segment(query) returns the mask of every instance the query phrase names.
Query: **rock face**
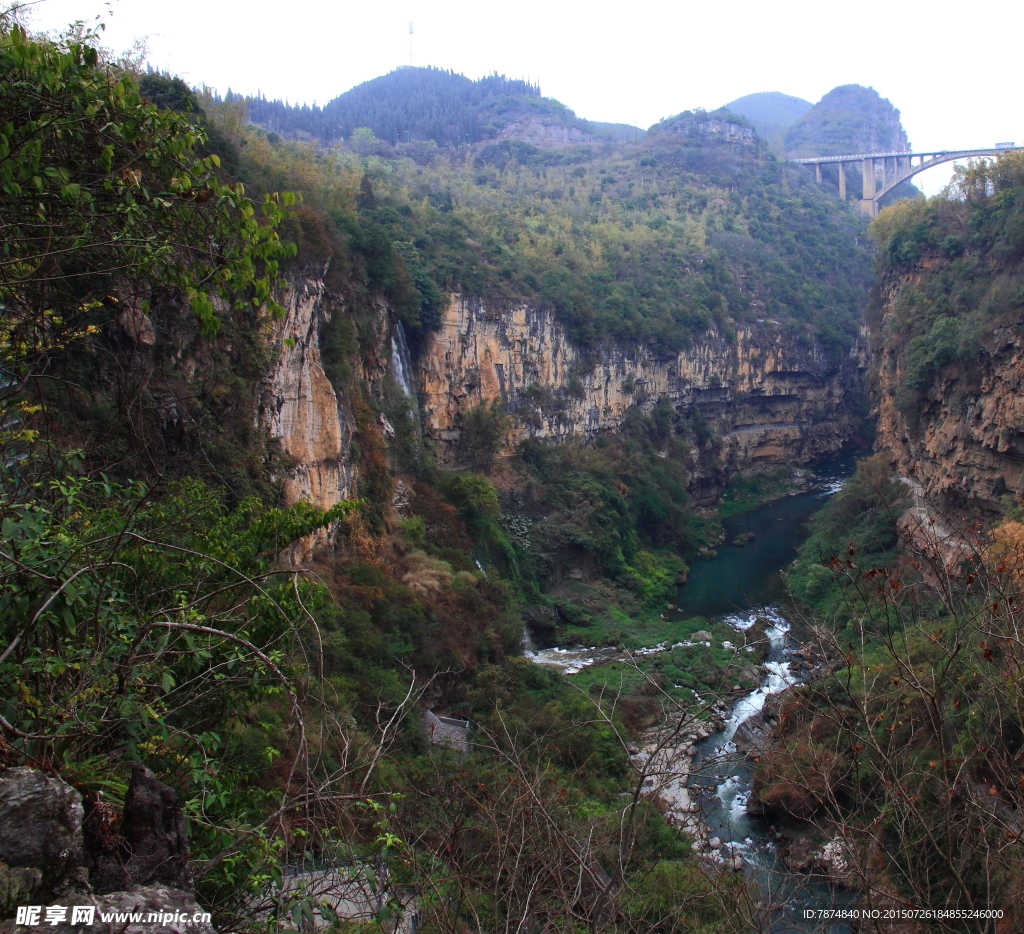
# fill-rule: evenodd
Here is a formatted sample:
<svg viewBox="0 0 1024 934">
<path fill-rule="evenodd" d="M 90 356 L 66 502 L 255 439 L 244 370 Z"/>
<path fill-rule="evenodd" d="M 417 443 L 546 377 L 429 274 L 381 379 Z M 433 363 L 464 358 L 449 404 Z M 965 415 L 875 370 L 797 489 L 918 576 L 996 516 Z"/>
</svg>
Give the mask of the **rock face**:
<svg viewBox="0 0 1024 934">
<path fill-rule="evenodd" d="M 264 377 L 257 414 L 258 425 L 279 441 L 283 453 L 291 459 L 291 467 L 283 481 L 286 502 L 305 500 L 324 510 L 353 495 L 358 472 L 349 452 L 356 423 L 352 400 L 337 392 L 325 370 L 322 354 L 326 330 L 335 316 L 346 314 L 345 301 L 326 287 L 321 269 L 294 277 L 278 297 L 287 314 L 274 324 L 270 339 L 272 365 Z M 355 376 L 376 396 L 381 396 L 384 379 L 393 379 L 398 390 L 410 395 L 415 391 L 407 380 L 404 342 L 386 301 L 378 298 L 372 320 L 374 352 L 357 359 Z M 310 549 L 326 540 L 327 533 L 293 544 L 290 559 L 297 564 L 308 558 Z M 383 416 L 377 416 L 386 434 L 390 428 Z"/>
<path fill-rule="evenodd" d="M 329 293 L 319 275 L 297 277 L 280 298 L 287 315 L 276 324 L 271 342 L 275 361 L 266 378 L 259 411 L 259 423 L 280 441 L 283 452 L 293 460 L 294 468 L 285 480 L 285 497 L 290 503 L 304 498 L 320 508 L 329 508 L 350 494 L 353 479 L 348 453 L 353 420 L 325 373 L 320 353 L 321 332 L 333 314 L 342 312 L 341 302 Z"/>
<path fill-rule="evenodd" d="M 7 768 L 0 777 L 0 918 L 11 918 L 19 906 L 61 905 L 69 912 L 73 906 L 95 909 L 92 923 L 74 923 L 70 914 L 51 923 L 36 919 L 58 934 L 109 929 L 114 925 L 125 934 L 215 934 L 192 895 L 192 875 L 188 865 L 184 818 L 175 791 L 157 780 L 151 771 L 140 765 L 134 767 L 121 826 L 124 833 L 120 857 L 125 869 L 120 875 L 98 868 L 113 857 L 107 850 L 98 862 L 83 832 L 83 804 L 81 794 L 61 780 L 27 767 Z M 103 882 L 118 877 L 126 884 L 124 890 L 103 892 Z M 11 930 L 12 921 L 0 921 L 0 930 Z M 130 913 L 103 921 L 102 914 Z M 96 834 L 89 834 L 90 845 L 95 843 Z"/>
<path fill-rule="evenodd" d="M 706 145 L 710 143 L 732 144 L 745 148 L 752 148 L 756 146 L 755 132 L 752 127 L 720 117 L 707 115 L 700 111 L 694 112 L 687 111 L 661 122 L 650 128 L 650 134 L 669 138 L 686 137 L 700 145 Z"/>
<path fill-rule="evenodd" d="M 556 146 L 590 142 L 595 138 L 576 127 L 570 126 L 552 119 L 539 116 L 525 116 L 511 121 L 500 129 L 497 135 L 497 139 L 519 139 L 536 146 Z"/>
<path fill-rule="evenodd" d="M 0 857 L 12 886 L 16 885 L 20 894 L 37 889 L 58 890 L 81 882 L 81 868 L 84 855 L 82 829 L 84 811 L 80 795 L 64 782 L 27 767 L 7 768 L 0 776 Z"/>
<path fill-rule="evenodd" d="M 960 362 L 947 365 L 934 379 L 922 401 L 913 408 L 914 425 L 897 406 L 897 393 L 903 374 L 903 362 L 891 348 L 879 348 L 874 390 L 878 419 L 877 450 L 889 453 L 896 473 L 909 478 L 917 496 L 917 511 L 942 524 L 958 527 L 962 516 L 985 523 L 1004 514 L 1001 496 L 1024 494 L 1024 345 L 1017 325 L 1008 322 L 990 332 L 980 343 L 968 373 Z M 898 283 L 891 283 L 887 291 L 890 299 Z"/>
<path fill-rule="evenodd" d="M 739 330 L 734 343 L 714 331 L 673 357 L 658 359 L 645 348 L 607 348 L 594 362 L 572 343 L 551 313 L 523 305 L 498 314 L 476 300 L 454 295 L 444 314 L 441 328 L 431 335 L 418 360 L 424 432 L 435 441 L 439 460 L 450 465 L 457 463 L 461 414 L 483 401 L 502 398 L 515 419 L 506 449 L 527 437 L 588 440 L 617 429 L 632 406 L 649 410 L 663 397 L 681 414 L 701 416 L 714 431 L 713 451 L 695 451 L 690 492 L 698 502 L 713 502 L 730 475 L 741 469 L 809 463 L 837 452 L 855 431 L 849 403 L 859 387 L 861 363 L 856 354 L 836 365 L 828 362 L 818 347 L 788 338 L 779 326 L 767 320 Z"/>
<path fill-rule="evenodd" d="M 133 883 L 145 885 L 158 883 L 191 891 L 194 883 L 188 861 L 188 846 L 185 819 L 176 791 L 158 780 L 152 771 L 137 763 L 132 769 L 132 776 L 125 802 L 121 828 L 129 855 L 126 866 L 129 878 Z"/>
</svg>

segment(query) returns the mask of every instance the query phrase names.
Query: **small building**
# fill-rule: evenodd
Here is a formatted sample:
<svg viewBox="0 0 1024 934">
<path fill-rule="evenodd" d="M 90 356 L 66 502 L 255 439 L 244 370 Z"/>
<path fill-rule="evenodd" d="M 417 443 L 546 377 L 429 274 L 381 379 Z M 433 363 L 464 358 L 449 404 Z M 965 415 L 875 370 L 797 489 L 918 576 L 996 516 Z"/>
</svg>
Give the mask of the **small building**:
<svg viewBox="0 0 1024 934">
<path fill-rule="evenodd" d="M 451 748 L 462 753 L 468 753 L 470 749 L 469 734 L 472 728 L 471 721 L 439 716 L 429 709 L 424 712 L 423 721 L 424 730 L 430 742 Z"/>
</svg>

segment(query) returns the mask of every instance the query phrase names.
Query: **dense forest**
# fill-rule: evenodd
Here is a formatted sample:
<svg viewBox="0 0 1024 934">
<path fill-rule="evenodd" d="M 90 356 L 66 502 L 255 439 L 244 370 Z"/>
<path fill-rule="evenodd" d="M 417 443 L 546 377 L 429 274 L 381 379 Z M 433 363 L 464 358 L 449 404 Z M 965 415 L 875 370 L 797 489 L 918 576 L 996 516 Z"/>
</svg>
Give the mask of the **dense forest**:
<svg viewBox="0 0 1024 934">
<path fill-rule="evenodd" d="M 812 332 L 837 356 L 847 351 L 856 337 L 860 306 L 870 273 L 860 224 L 804 172 L 786 165 L 759 146 L 711 145 L 697 130 L 707 120 L 744 121 L 730 114 L 685 114 L 652 128 L 644 144 L 539 148 L 516 138 L 487 143 L 471 151 L 448 151 L 431 140 L 392 147 L 366 128 L 358 131 L 348 147 L 329 151 L 280 139 L 273 131 L 246 139 L 249 155 L 284 178 L 292 165 L 303 164 L 309 178 L 335 178 L 331 187 L 352 192 L 365 174 L 364 204 L 372 194 L 374 208 L 366 214 L 396 243 L 426 300 L 421 323 L 413 312 L 406 323 L 430 325 L 438 292 L 461 291 L 503 304 L 529 300 L 555 309 L 576 341 L 591 345 L 610 340 L 652 344 L 659 352 L 672 353 L 712 326 L 728 331 L 756 318 L 779 319 L 795 332 Z M 307 204 L 324 195 L 306 190 Z M 405 71 L 385 77 L 398 83 Z"/>
<path fill-rule="evenodd" d="M 542 97 L 540 88 L 523 81 L 496 74 L 474 81 L 456 73 L 436 68 L 416 68 L 408 66 L 362 84 L 323 105 L 291 105 L 258 97 L 244 99 L 251 120 L 279 133 L 330 142 L 352 139 L 356 129 L 368 129 L 381 140 L 393 145 L 407 144 L 415 152 L 414 144 L 430 140 L 441 146 L 457 147 L 496 137 L 503 126 L 516 119 L 538 117 L 579 131 L 581 135 L 610 140 L 628 139 L 644 135 L 640 128 L 582 120 L 557 100 Z"/>
</svg>

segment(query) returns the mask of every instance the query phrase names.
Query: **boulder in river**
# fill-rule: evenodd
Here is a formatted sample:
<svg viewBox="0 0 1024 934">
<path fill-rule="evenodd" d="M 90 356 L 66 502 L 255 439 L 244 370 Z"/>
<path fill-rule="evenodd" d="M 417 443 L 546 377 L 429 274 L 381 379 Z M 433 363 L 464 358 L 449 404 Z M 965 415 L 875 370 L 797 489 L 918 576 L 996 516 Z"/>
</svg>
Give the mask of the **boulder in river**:
<svg viewBox="0 0 1024 934">
<path fill-rule="evenodd" d="M 756 758 L 764 754 L 770 746 L 773 727 L 766 719 L 761 712 L 756 712 L 741 722 L 735 732 L 733 740 L 738 750 Z"/>
</svg>

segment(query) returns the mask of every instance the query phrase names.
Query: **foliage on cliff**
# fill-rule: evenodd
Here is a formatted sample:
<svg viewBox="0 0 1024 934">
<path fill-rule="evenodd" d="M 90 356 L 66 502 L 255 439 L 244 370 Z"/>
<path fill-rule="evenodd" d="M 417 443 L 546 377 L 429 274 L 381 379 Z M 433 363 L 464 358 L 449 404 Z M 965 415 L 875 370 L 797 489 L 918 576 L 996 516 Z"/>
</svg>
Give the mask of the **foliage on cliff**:
<svg viewBox="0 0 1024 934">
<path fill-rule="evenodd" d="M 1024 276 L 1019 269 L 1024 252 L 1024 161 L 1018 153 L 1009 153 L 996 161 L 984 160 L 969 167 L 958 167 L 956 177 L 946 192 L 925 202 L 900 202 L 880 213 L 870 232 L 879 248 L 878 272 L 883 291 L 869 307 L 869 325 L 878 351 L 895 363 L 895 370 L 885 378 L 895 396 L 895 405 L 912 429 L 916 429 L 934 388 L 947 383 L 951 392 L 967 397 L 977 385 L 976 359 L 995 334 L 1005 331 L 1013 335 L 1020 326 L 1024 304 Z"/>
<path fill-rule="evenodd" d="M 17 366 L 96 327 L 96 310 L 119 300 L 139 305 L 146 299 L 148 281 L 183 291 L 208 332 L 220 324 L 210 294 L 234 301 L 250 289 L 256 305 L 267 303 L 279 260 L 287 254 L 274 228 L 281 215 L 277 202 L 264 204 L 265 222 L 240 187 L 225 184 L 216 173 L 217 157 L 199 158 L 195 150 L 204 134 L 180 114 L 144 103 L 132 77 L 98 65 L 97 53 L 87 37 L 62 44 L 31 41 L 17 25 L 0 34 L 0 63 L 5 79 L 0 90 L 0 184 L 5 202 L 0 227 L 5 252 L 0 268 L 0 295 L 7 317 L 0 344 L 7 366 Z"/>
<path fill-rule="evenodd" d="M 825 507 L 809 519 L 810 534 L 800 547 L 798 557 L 787 573 L 787 584 L 792 593 L 822 616 L 843 625 L 849 603 L 848 596 L 843 589 L 844 578 L 836 573 L 833 558 L 852 562 L 855 553 L 858 565 L 893 566 L 897 563 L 899 540 L 896 521 L 908 505 L 909 488 L 891 475 L 886 457 L 880 454 L 859 462 L 855 473 Z"/>
</svg>

